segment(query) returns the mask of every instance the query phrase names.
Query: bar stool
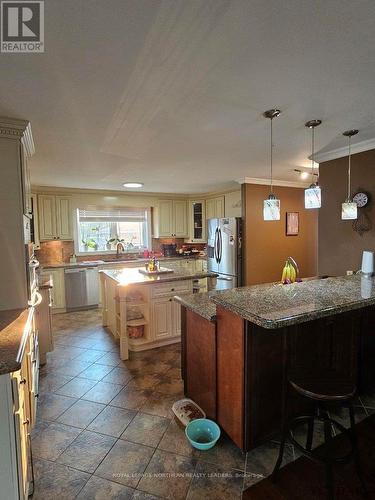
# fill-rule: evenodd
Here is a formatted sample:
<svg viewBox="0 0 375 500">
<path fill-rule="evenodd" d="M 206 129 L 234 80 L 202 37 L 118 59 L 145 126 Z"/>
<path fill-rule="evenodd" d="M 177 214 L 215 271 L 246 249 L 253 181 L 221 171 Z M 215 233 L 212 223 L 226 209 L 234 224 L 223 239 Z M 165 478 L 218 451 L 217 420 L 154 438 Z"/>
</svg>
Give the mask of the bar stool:
<svg viewBox="0 0 375 500">
<path fill-rule="evenodd" d="M 362 476 L 356 436 L 353 402 L 357 387 L 349 383 L 341 381 L 330 382 L 317 380 L 305 381 L 293 380 L 289 379 L 283 398 L 282 431 L 282 435 L 278 457 L 271 478 L 275 482 L 282 462 L 286 441 L 290 442 L 306 457 L 325 466 L 327 495 L 329 500 L 334 498 L 333 464 L 345 464 L 353 461 L 362 486 L 363 497 L 367 498 L 367 491 Z M 308 399 L 313 405 L 313 410 L 311 414 L 297 416 L 291 419 L 288 418 L 288 406 L 291 389 L 304 398 Z M 344 455 L 338 457 L 332 445 L 332 426 L 342 432 L 349 442 L 349 451 Z M 327 405 L 343 406 L 348 408 L 350 420 L 349 430 L 328 415 Z M 314 431 L 314 426 L 317 421 L 323 423 L 325 446 L 320 450 L 313 450 L 312 446 Z M 304 446 L 295 439 L 293 432 L 299 426 L 307 424 L 306 445 Z"/>
</svg>

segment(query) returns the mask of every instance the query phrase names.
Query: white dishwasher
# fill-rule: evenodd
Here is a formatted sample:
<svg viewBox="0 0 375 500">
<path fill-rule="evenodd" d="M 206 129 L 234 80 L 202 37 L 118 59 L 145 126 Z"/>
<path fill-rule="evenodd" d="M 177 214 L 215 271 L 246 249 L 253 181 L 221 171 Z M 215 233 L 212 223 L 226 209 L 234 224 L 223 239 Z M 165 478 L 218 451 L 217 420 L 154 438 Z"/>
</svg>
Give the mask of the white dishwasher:
<svg viewBox="0 0 375 500">
<path fill-rule="evenodd" d="M 87 309 L 93 307 L 97 307 L 99 302 L 99 286 L 98 271 L 96 267 L 77 268 L 68 268 L 64 270 L 65 278 L 65 290 L 66 310 Z"/>
</svg>

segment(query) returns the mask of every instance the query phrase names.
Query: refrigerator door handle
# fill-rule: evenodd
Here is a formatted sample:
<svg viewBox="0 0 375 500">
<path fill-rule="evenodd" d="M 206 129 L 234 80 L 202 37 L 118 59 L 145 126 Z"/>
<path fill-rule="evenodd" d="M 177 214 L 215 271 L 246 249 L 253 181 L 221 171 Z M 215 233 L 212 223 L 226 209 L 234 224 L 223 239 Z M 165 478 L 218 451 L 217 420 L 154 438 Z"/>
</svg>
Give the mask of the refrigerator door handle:
<svg viewBox="0 0 375 500">
<path fill-rule="evenodd" d="M 214 255 L 216 263 L 220 262 L 218 260 L 218 228 L 216 228 L 215 233 L 214 250 Z"/>
<path fill-rule="evenodd" d="M 221 230 L 219 227 L 218 232 L 218 259 L 219 263 L 221 263 L 222 255 L 222 237 Z"/>
</svg>

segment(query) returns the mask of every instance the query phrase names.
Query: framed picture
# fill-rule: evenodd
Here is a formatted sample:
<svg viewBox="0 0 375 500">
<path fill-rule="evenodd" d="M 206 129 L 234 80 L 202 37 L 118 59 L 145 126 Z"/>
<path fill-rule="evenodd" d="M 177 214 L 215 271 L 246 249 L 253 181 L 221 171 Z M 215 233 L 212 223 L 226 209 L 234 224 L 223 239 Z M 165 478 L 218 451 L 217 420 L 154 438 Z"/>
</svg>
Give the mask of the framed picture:
<svg viewBox="0 0 375 500">
<path fill-rule="evenodd" d="M 297 212 L 287 212 L 286 215 L 286 235 L 289 236 L 295 236 L 299 234 L 299 213 Z"/>
</svg>

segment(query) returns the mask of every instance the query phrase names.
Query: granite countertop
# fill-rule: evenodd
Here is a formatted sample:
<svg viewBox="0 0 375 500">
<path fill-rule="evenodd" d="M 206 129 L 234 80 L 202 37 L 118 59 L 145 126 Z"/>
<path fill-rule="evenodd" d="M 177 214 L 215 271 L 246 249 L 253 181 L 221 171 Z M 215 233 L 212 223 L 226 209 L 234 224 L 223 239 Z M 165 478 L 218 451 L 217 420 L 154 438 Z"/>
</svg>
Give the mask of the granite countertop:
<svg viewBox="0 0 375 500">
<path fill-rule="evenodd" d="M 148 284 L 169 282 L 183 280 L 202 279 L 208 277 L 216 277 L 217 273 L 207 272 L 195 272 L 173 271 L 173 272 L 149 276 L 142 274 L 139 270 L 145 268 L 142 267 L 113 270 L 105 270 L 99 271 L 117 282 L 120 286 Z"/>
<path fill-rule="evenodd" d="M 124 260 L 116 259 L 109 261 L 98 260 L 96 261 L 80 261 L 76 263 L 65 263 L 41 264 L 40 266 L 42 270 L 50 269 L 65 268 L 86 267 L 90 267 L 109 266 L 116 264 L 124 264 L 124 265 L 132 263 L 143 263 L 149 261 L 149 258 L 131 258 Z M 157 260 L 164 261 L 173 260 L 206 259 L 206 256 L 202 256 L 198 254 L 199 255 L 184 256 L 180 256 L 166 257 L 162 256 L 157 258 Z"/>
<path fill-rule="evenodd" d="M 297 324 L 336 314 L 369 306 L 375 304 L 375 278 L 368 278 L 358 275 L 333 278 L 312 280 L 288 285 L 282 285 L 278 283 L 238 288 L 213 295 L 210 299 L 217 305 L 223 307 L 251 322 L 268 329 L 275 329 L 290 325 Z"/>
<path fill-rule="evenodd" d="M 196 313 L 206 319 L 210 321 L 216 321 L 216 305 L 212 302 L 211 298 L 215 295 L 220 292 L 211 291 L 202 293 L 189 294 L 181 296 L 174 296 L 174 300 L 178 302 L 183 306 Z"/>
<path fill-rule="evenodd" d="M 29 309 L 14 309 L 12 310 L 0 311 L 0 375 L 10 373 L 20 369 L 24 346 L 28 333 L 29 333 L 25 326 L 30 323 L 30 315 L 33 311 L 32 307 Z"/>
</svg>

